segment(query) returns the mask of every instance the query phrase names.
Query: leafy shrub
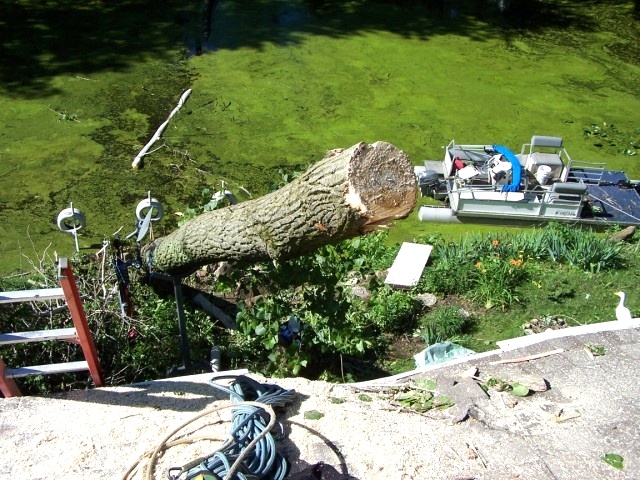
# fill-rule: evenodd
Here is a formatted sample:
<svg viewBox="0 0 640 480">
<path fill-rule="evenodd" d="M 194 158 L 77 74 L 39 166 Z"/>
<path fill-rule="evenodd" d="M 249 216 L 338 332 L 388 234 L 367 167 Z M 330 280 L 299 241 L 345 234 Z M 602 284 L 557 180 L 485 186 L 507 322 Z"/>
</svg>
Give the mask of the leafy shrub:
<svg viewBox="0 0 640 480">
<path fill-rule="evenodd" d="M 399 325 L 413 322 L 414 302 L 408 293 L 393 291 L 379 280 L 378 267 L 387 267 L 397 252 L 397 248 L 385 246 L 385 233 L 376 233 L 321 248 L 310 254 L 292 260 L 282 265 L 262 264 L 247 271 L 235 273 L 238 289 L 246 291 L 256 288 L 265 293 L 254 305 L 241 304 L 238 316 L 239 334 L 231 337 L 234 349 L 249 345 L 255 350 L 251 356 L 259 363 L 258 371 L 275 375 L 294 375 L 302 372 L 313 377 L 336 363 L 335 359 L 341 355 L 364 357 L 381 345 L 380 334 Z M 281 329 L 285 328 L 292 315 L 302 324 L 299 342 L 283 342 Z M 351 288 L 357 283 L 372 291 L 369 303 L 361 300 L 351 293 Z M 248 341 L 247 336 L 253 336 L 257 341 Z M 256 285 L 256 275 L 261 277 Z"/>
<path fill-rule="evenodd" d="M 419 305 L 412 294 L 406 291 L 398 290 L 385 286 L 377 291 L 369 302 L 365 316 L 369 321 L 383 332 L 398 333 L 405 332 L 412 329 L 415 323 L 416 314 L 419 312 Z"/>
<path fill-rule="evenodd" d="M 463 245 L 459 245 L 452 243 L 444 243 L 441 239 L 434 244 L 434 248 L 431 256 L 432 260 L 432 264 L 424 273 L 418 285 L 417 290 L 421 292 L 427 292 L 438 293 L 443 295 L 460 294 L 466 292 L 474 274 L 473 269 L 475 253 Z"/>
<path fill-rule="evenodd" d="M 464 314 L 459 308 L 451 306 L 443 306 L 435 309 L 419 319 L 419 327 L 417 331 L 418 335 L 429 345 L 449 340 L 464 333 L 465 328 L 469 326 L 472 320 L 469 316 Z"/>
</svg>

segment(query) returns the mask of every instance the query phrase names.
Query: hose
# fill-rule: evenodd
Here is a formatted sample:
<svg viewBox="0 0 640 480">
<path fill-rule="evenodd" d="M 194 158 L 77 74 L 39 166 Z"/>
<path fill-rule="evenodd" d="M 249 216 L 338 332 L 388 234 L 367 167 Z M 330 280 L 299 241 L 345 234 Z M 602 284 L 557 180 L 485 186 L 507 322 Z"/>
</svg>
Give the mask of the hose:
<svg viewBox="0 0 640 480">
<path fill-rule="evenodd" d="M 204 436 L 172 438 L 180 431 L 190 424 L 201 418 L 228 408 L 232 408 L 232 427 L 229 435 L 220 448 L 210 454 L 191 461 L 181 467 L 169 468 L 168 475 L 171 480 L 190 480 L 201 474 L 212 476 L 217 480 L 283 480 L 288 473 L 289 464 L 276 450 L 275 440 L 271 432 L 277 420 L 273 407 L 283 407 L 295 398 L 295 390 L 285 390 L 275 385 L 261 384 L 243 375 L 237 376 L 216 376 L 216 380 L 227 378 L 235 379 L 229 388 L 210 380 L 209 384 L 215 388 L 227 392 L 230 396 L 231 404 L 207 409 L 180 425 L 165 436 L 156 447 L 147 451 L 133 464 L 127 470 L 121 479 L 128 480 L 146 458 L 146 463 L 143 467 L 143 477 L 147 480 L 152 480 L 157 461 L 162 452 L 175 445 L 195 442 L 203 440 L 220 440 Z"/>
</svg>

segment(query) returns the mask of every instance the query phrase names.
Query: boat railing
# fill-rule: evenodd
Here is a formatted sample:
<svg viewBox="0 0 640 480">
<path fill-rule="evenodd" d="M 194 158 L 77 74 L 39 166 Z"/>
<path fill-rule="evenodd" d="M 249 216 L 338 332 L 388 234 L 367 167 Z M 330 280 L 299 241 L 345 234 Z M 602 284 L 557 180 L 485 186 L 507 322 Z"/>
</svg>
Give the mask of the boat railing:
<svg viewBox="0 0 640 480">
<path fill-rule="evenodd" d="M 525 192 L 520 191 L 514 192 L 503 192 L 494 185 L 474 185 L 470 186 L 459 186 L 449 192 L 452 193 L 457 194 L 460 199 L 489 201 L 487 200 L 504 201 L 523 201 L 525 198 Z"/>
<path fill-rule="evenodd" d="M 597 163 L 572 160 L 567 166 L 568 172 L 566 179 L 567 182 L 574 182 L 586 184 L 592 184 L 599 185 L 601 181 L 606 165 L 603 163 Z"/>
<path fill-rule="evenodd" d="M 450 188 L 449 192 L 457 195 L 459 199 L 486 201 L 527 202 L 545 204 L 579 204 L 584 201 L 587 190 L 586 185 L 582 184 L 560 182 L 555 184 L 550 188 L 542 190 L 538 188 L 531 190 L 523 190 L 515 192 L 504 192 L 491 185 L 458 186 L 457 188 Z"/>
</svg>

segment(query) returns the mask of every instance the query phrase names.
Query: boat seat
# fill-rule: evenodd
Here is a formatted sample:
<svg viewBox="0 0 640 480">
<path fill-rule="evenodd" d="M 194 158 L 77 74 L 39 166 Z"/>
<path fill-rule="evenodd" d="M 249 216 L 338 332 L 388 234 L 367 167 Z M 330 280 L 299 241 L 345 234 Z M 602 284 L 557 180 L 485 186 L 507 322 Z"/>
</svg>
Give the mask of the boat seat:
<svg viewBox="0 0 640 480">
<path fill-rule="evenodd" d="M 564 194 L 583 195 L 587 193 L 587 186 L 581 183 L 565 182 L 558 182 L 553 184 L 551 188 L 551 192 L 560 194 Z"/>
<path fill-rule="evenodd" d="M 551 168 L 552 172 L 552 178 L 557 178 L 561 175 L 564 164 L 561 156 L 563 149 L 563 139 L 559 137 L 533 135 L 529 144 L 523 144 L 520 158 L 525 157 L 525 169 L 534 175 L 540 166 L 545 165 Z M 525 152 L 527 146 L 529 152 Z"/>
<path fill-rule="evenodd" d="M 566 202 L 574 202 L 579 203 L 583 201 L 583 196 L 587 193 L 587 189 L 586 185 L 578 183 L 559 182 L 553 184 L 549 193 L 546 194 L 546 202 L 551 203 L 555 203 L 559 201 Z"/>
<path fill-rule="evenodd" d="M 537 148 L 553 148 L 557 150 L 561 149 L 563 145 L 563 139 L 560 137 L 547 136 L 533 135 L 531 141 L 531 149 Z"/>
</svg>

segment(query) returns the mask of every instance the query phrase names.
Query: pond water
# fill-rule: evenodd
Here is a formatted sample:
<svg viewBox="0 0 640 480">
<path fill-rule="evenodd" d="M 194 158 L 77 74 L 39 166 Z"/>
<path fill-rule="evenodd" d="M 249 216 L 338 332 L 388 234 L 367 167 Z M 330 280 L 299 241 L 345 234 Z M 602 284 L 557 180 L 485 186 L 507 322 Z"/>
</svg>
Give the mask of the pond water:
<svg viewBox="0 0 640 480">
<path fill-rule="evenodd" d="M 639 125 L 640 41 L 632 3 L 581 6 L 576 10 L 545 4 L 546 11 L 500 11 L 496 2 L 435 2 L 215 1 L 207 38 L 202 40 L 203 19 L 199 1 L 189 8 L 181 2 L 167 0 L 151 12 L 145 3 L 130 2 L 112 6 L 98 2 L 68 11 L 61 3 L 26 1 L 5 8 L 6 23 L 0 22 L 0 32 L 7 41 L 0 75 L 0 273 L 28 267 L 46 252 L 69 256 L 76 250 L 72 236 L 58 231 L 55 216 L 72 202 L 88 217 L 78 241 L 83 252 L 96 251 L 116 230 L 133 231 L 136 204 L 150 193 L 162 201 L 167 215 L 153 228 L 156 236 L 171 231 L 186 208 L 200 204 L 202 189 L 227 187 L 243 200 L 263 194 L 283 182 L 283 174 L 290 174 L 323 157 L 326 150 L 380 140 L 391 142 L 409 154 L 415 164 L 442 157 L 442 146 L 454 138 L 463 143 L 502 143 L 517 151 L 534 134 L 562 136 L 572 157 L 624 169 L 632 178 L 640 178 L 637 158 L 617 154 L 617 146 L 596 147 L 583 133 L 585 126 L 615 124 L 620 132 L 633 132 Z M 194 90 L 182 110 L 175 115 L 139 171 L 131 169 L 131 161 L 170 113 L 186 87 Z M 419 224 L 414 215 L 390 231 L 397 241 L 428 232 L 460 235 L 460 227 Z"/>
</svg>

